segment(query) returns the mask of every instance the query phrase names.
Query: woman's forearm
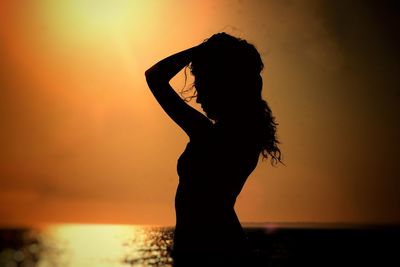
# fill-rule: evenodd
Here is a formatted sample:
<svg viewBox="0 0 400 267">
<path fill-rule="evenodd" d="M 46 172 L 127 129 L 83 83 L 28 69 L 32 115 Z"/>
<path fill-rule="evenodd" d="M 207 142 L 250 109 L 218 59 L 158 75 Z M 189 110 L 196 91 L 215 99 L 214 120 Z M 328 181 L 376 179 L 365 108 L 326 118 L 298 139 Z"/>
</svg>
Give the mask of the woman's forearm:
<svg viewBox="0 0 400 267">
<path fill-rule="evenodd" d="M 191 62 L 193 51 L 196 47 L 193 47 L 170 56 L 160 61 L 153 66 L 145 72 L 146 78 L 148 83 L 152 83 L 169 82 L 177 73 Z"/>
</svg>

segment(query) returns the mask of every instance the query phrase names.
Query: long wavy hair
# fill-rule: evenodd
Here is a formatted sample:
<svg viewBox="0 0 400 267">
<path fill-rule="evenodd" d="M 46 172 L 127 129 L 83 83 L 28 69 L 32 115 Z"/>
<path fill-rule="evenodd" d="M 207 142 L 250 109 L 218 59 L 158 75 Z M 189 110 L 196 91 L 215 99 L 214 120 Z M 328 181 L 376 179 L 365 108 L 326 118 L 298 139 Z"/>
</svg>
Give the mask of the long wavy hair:
<svg viewBox="0 0 400 267">
<path fill-rule="evenodd" d="M 191 90 L 195 90 L 192 96 L 186 99 L 190 100 L 198 95 L 200 83 L 206 83 L 205 88 L 212 87 L 206 90 L 202 88 L 200 93 L 212 95 L 212 97 L 218 99 L 218 109 L 229 114 L 233 111 L 232 106 L 234 106 L 236 112 L 234 116 L 237 116 L 238 112 L 255 126 L 255 135 L 259 141 L 260 153 L 264 159 L 271 158 L 272 165 L 276 165 L 278 162 L 282 163 L 281 158 L 281 153 L 277 136 L 277 124 L 268 103 L 262 99 L 261 91 L 263 86 L 262 79 L 260 74 L 264 67 L 261 57 L 254 45 L 250 44 L 246 40 L 229 35 L 225 33 L 218 33 L 207 39 L 202 43 L 193 55 L 192 61 L 189 67 L 195 78 L 194 85 L 188 90 L 184 90 L 180 93 L 184 94 Z"/>
</svg>

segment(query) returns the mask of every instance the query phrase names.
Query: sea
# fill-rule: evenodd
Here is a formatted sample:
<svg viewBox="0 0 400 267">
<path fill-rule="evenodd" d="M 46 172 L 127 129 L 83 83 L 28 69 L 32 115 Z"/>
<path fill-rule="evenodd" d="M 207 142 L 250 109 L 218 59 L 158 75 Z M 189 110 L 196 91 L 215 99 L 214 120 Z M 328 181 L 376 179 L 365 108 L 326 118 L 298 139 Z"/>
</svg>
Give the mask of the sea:
<svg viewBox="0 0 400 267">
<path fill-rule="evenodd" d="M 0 229 L 0 267 L 136 267 L 173 267 L 173 260 L 170 253 L 173 245 L 173 238 L 174 228 L 169 226 L 88 224 L 50 224 L 33 227 L 19 228 L 8 227 Z M 244 225 L 254 259 L 252 266 L 359 266 L 367 265 L 386 266 L 400 266 L 400 227 L 396 225 L 361 225 L 286 223 L 257 223 Z M 198 255 L 207 254 L 207 247 Z"/>
</svg>

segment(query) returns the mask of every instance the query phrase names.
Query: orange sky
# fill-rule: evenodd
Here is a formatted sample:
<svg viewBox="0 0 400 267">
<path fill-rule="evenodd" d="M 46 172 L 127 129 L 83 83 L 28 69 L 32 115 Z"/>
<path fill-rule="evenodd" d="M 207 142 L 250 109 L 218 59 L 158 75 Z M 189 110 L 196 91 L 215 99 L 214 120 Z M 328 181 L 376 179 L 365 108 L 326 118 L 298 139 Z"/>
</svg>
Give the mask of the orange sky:
<svg viewBox="0 0 400 267">
<path fill-rule="evenodd" d="M 74 222 L 174 224 L 174 195 L 177 183 L 176 161 L 186 144 L 187 137 L 163 112 L 147 88 L 143 74 L 146 69 L 165 56 L 197 44 L 214 33 L 223 30 L 254 43 L 264 58 L 264 96 L 269 102 L 279 122 L 279 132 L 286 166 L 275 168 L 262 161 L 248 181 L 237 203 L 237 211 L 241 221 L 250 222 L 352 222 L 371 223 L 400 222 L 399 122 L 397 118 L 399 114 L 399 23 L 395 19 L 396 5 L 389 1 L 367 5 L 357 1 L 256 1 L 142 1 L 81 0 L 61 1 L 39 0 L 35 1 L 2 1 L 0 5 L 0 225 L 48 222 Z M 183 86 L 183 74 L 173 80 L 178 89 Z"/>
</svg>

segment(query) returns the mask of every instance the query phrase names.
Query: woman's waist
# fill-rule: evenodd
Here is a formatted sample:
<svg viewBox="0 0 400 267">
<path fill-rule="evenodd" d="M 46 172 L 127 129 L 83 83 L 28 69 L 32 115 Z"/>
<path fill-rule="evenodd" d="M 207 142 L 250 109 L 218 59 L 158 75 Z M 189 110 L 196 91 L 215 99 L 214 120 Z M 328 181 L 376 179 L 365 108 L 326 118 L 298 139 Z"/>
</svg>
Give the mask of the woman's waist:
<svg viewBox="0 0 400 267">
<path fill-rule="evenodd" d="M 175 197 L 175 208 L 182 210 L 189 210 L 198 212 L 207 211 L 213 211 L 217 212 L 222 211 L 227 211 L 234 212 L 234 207 L 236 199 L 235 197 L 228 196 L 225 194 L 219 194 L 208 192 L 197 192 L 181 190 L 178 190 Z"/>
</svg>

